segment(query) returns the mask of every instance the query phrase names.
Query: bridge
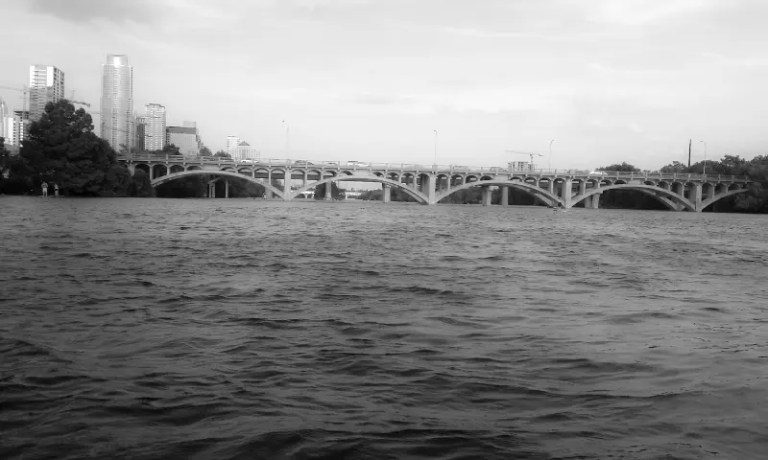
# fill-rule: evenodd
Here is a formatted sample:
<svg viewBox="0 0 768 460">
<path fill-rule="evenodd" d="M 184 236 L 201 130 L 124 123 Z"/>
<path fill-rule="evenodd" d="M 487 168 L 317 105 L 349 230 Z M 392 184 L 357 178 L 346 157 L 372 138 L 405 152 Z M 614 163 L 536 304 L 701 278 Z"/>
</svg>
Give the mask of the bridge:
<svg viewBox="0 0 768 460">
<path fill-rule="evenodd" d="M 543 205 L 567 209 L 583 202 L 585 208 L 598 209 L 601 194 L 611 190 L 632 190 L 652 196 L 672 210 L 698 212 L 718 201 L 733 195 L 746 192 L 751 181 L 747 178 L 727 175 L 604 171 L 546 170 L 506 167 L 484 167 L 348 162 L 312 162 L 281 159 L 236 161 L 220 157 L 186 158 L 180 155 L 161 156 L 145 154 L 118 156 L 118 160 L 127 166 L 132 174 L 139 168 L 147 173 L 153 187 L 178 179 L 198 175 L 210 176 L 208 197 L 215 197 L 215 183 L 224 180 L 226 198 L 230 179 L 243 180 L 261 185 L 266 191 L 266 197 L 288 201 L 309 195 L 320 185 L 343 181 L 380 183 L 383 189 L 382 202 L 390 202 L 392 188 L 398 188 L 422 204 L 433 205 L 459 191 L 474 187 L 482 187 L 482 205 L 490 205 L 493 189 L 501 189 L 501 206 L 508 206 L 509 190 L 518 190 L 531 195 Z M 325 186 L 325 199 L 331 200 L 331 186 Z"/>
</svg>

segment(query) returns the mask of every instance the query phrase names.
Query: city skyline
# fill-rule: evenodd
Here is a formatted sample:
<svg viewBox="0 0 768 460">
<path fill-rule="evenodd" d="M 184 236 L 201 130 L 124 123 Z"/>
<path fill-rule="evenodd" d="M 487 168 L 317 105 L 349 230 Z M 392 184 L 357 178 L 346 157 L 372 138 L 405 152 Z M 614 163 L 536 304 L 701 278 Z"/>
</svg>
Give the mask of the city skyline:
<svg viewBox="0 0 768 460">
<path fill-rule="evenodd" d="M 528 158 L 508 151 L 535 152 L 540 167 L 589 169 L 624 161 L 651 170 L 676 161 L 687 162 L 689 138 L 693 140 L 693 162 L 735 153 L 748 159 L 765 152 L 767 144 L 764 78 L 768 72 L 768 54 L 762 45 L 768 36 L 757 19 L 768 11 L 768 6 L 749 1 L 719 2 L 687 0 L 576 3 L 565 1 L 521 2 L 403 1 L 323 0 L 191 3 L 152 2 L 154 16 L 143 15 L 144 1 L 112 3 L 77 0 L 64 5 L 46 0 L 7 5 L 1 39 L 25 34 L 36 38 L 10 50 L 0 74 L 0 86 L 20 86 L 19 73 L 37 61 L 67 70 L 67 97 L 99 106 L 98 65 L 111 53 L 127 55 L 134 69 L 134 99 L 138 108 L 154 100 L 168 107 L 169 125 L 180 125 L 183 120 L 196 119 L 205 144 L 213 151 L 224 150 L 227 135 L 248 139 L 265 158 L 279 158 L 409 162 L 451 164 L 503 164 Z M 0 94 L 11 109 L 17 108 L 18 93 L 0 88 Z"/>
</svg>

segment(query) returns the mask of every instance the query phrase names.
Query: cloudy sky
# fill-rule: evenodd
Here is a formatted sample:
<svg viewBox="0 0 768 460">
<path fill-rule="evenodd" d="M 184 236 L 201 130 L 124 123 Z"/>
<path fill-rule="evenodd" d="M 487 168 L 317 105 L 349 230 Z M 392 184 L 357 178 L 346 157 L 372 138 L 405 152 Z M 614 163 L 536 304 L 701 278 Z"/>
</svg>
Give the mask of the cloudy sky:
<svg viewBox="0 0 768 460">
<path fill-rule="evenodd" d="M 689 139 L 693 139 L 693 161 L 728 154 L 749 158 L 768 153 L 768 2 L 755 0 L 393 0 L 30 0 L 2 3 L 0 35 L 3 45 L 0 86 L 27 85 L 29 64 L 52 64 L 66 72 L 66 94 L 99 110 L 101 67 L 108 54 L 126 54 L 134 68 L 135 112 L 139 112 L 152 101 L 166 106 L 169 125 L 196 120 L 204 143 L 214 151 L 224 148 L 226 135 L 238 135 L 262 152 L 263 158 L 433 163 L 435 155 L 439 164 L 500 165 L 529 157 L 507 151 L 538 152 L 537 166 L 557 168 L 593 168 L 625 161 L 644 169 L 656 169 L 673 161 L 687 162 Z M 22 108 L 17 92 L 0 88 L 0 94 L 12 108 Z"/>
</svg>

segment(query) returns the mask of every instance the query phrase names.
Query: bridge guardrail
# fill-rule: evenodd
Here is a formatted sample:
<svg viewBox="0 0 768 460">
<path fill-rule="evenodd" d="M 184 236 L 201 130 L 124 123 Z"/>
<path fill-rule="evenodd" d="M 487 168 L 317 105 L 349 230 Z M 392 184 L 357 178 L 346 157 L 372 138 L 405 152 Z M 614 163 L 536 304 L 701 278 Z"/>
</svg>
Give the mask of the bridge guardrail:
<svg viewBox="0 0 768 460">
<path fill-rule="evenodd" d="M 638 172 L 622 171 L 594 171 L 571 169 L 550 169 L 518 170 L 507 167 L 493 166 L 437 165 L 424 165 L 412 163 L 370 163 L 358 162 L 320 161 L 312 162 L 304 160 L 278 159 L 240 160 L 224 157 L 213 157 L 209 156 L 192 158 L 179 155 L 129 154 L 117 154 L 117 160 L 159 162 L 193 164 L 208 164 L 244 166 L 254 167 L 259 166 L 288 166 L 362 170 L 379 170 L 400 171 L 404 170 L 445 173 L 450 174 L 501 174 L 535 176 L 585 176 L 593 178 L 638 179 L 646 178 L 653 179 L 684 180 L 725 180 L 749 182 L 750 178 L 743 176 L 712 174 L 680 173 L 671 173 L 655 171 L 642 171 Z"/>
</svg>

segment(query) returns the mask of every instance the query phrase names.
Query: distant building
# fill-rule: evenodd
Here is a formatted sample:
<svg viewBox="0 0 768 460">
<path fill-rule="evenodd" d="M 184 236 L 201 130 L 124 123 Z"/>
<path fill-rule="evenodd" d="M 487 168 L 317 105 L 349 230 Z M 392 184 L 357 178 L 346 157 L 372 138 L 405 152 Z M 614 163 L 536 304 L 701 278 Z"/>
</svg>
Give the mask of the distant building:
<svg viewBox="0 0 768 460">
<path fill-rule="evenodd" d="M 65 85 L 65 81 L 64 72 L 54 66 L 48 65 L 31 65 L 29 72 L 29 115 L 31 120 L 35 121 L 39 119 L 45 111 L 45 107 L 48 102 L 56 102 L 64 97 Z"/>
<path fill-rule="evenodd" d="M 229 135 L 226 139 L 226 152 L 234 159 L 237 155 L 238 147 L 241 141 L 239 137 L 233 135 Z"/>
<path fill-rule="evenodd" d="M 7 120 L 9 116 L 8 110 L 5 102 L 1 96 L 0 98 L 0 137 L 5 138 L 7 137 L 6 132 L 8 129 L 7 124 Z"/>
<path fill-rule="evenodd" d="M 172 144 L 179 148 L 181 154 L 188 158 L 194 158 L 199 156 L 201 145 L 200 138 L 195 123 L 189 122 L 184 122 L 184 126 L 168 126 L 166 129 L 166 140 L 167 144 Z"/>
<path fill-rule="evenodd" d="M 145 117 L 141 116 L 137 116 L 135 119 L 135 144 L 134 144 L 136 152 L 141 152 L 146 151 L 146 147 L 144 141 L 146 133 L 146 121 Z"/>
<path fill-rule="evenodd" d="M 5 144 L 12 153 L 16 153 L 20 147 L 22 142 L 23 141 L 30 122 L 28 111 L 14 111 L 12 115 L 7 116 L 5 119 Z"/>
<path fill-rule="evenodd" d="M 238 144 L 237 151 L 236 155 L 233 155 L 233 159 L 238 161 L 249 160 L 256 161 L 260 160 L 260 152 L 251 147 L 247 142 L 243 141 Z"/>
<path fill-rule="evenodd" d="M 145 105 L 144 123 L 145 125 L 144 148 L 149 151 L 162 150 L 166 143 L 166 113 L 164 105 L 153 103 Z"/>
<path fill-rule="evenodd" d="M 135 145 L 135 127 L 133 113 L 133 67 L 129 65 L 127 55 L 107 55 L 107 63 L 103 67 L 100 134 L 102 138 L 108 141 L 112 148 L 119 152 L 124 151 L 130 151 Z"/>
</svg>

